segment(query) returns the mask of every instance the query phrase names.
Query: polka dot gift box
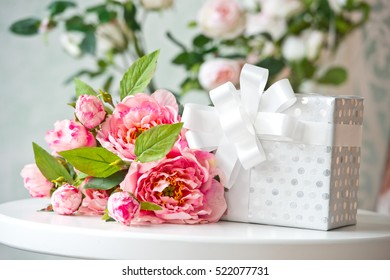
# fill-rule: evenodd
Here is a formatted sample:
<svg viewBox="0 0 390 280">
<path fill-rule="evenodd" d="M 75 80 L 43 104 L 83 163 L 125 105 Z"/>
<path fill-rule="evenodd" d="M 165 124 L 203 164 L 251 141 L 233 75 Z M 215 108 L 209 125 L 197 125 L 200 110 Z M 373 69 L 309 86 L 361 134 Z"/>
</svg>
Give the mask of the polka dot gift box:
<svg viewBox="0 0 390 280">
<path fill-rule="evenodd" d="M 228 208 L 224 220 L 324 230 L 356 224 L 357 201 L 359 182 L 360 151 L 362 134 L 363 110 L 363 98 L 353 96 L 340 96 L 336 97 L 313 94 L 294 94 L 290 84 L 286 79 L 277 82 L 264 91 L 268 76 L 268 70 L 251 65 L 246 64 L 241 72 L 239 92 L 231 83 L 227 83 L 211 91 L 210 96 L 214 106 L 186 104 L 183 114 L 184 126 L 189 130 L 186 134 L 190 147 L 202 149 L 215 152 L 218 167 L 223 171 L 222 179 L 226 186 L 225 196 L 228 204 Z"/>
</svg>

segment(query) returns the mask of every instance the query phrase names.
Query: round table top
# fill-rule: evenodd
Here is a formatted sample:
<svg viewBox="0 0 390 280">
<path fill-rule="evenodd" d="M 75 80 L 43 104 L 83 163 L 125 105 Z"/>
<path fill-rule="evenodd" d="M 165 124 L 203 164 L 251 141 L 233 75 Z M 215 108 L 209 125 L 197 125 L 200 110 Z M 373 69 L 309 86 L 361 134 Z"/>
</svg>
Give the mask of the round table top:
<svg viewBox="0 0 390 280">
<path fill-rule="evenodd" d="M 27 199 L 0 204 L 0 242 L 9 246 L 30 251 L 78 258 L 93 259 L 390 259 L 390 217 L 362 210 L 358 210 L 357 225 L 345 227 L 329 231 L 322 231 L 222 221 L 214 224 L 190 225 L 179 225 L 169 224 L 126 227 L 114 222 L 103 222 L 100 217 L 86 216 L 63 216 L 50 212 L 40 212 L 36 211 L 47 206 L 50 200 L 45 199 Z"/>
</svg>

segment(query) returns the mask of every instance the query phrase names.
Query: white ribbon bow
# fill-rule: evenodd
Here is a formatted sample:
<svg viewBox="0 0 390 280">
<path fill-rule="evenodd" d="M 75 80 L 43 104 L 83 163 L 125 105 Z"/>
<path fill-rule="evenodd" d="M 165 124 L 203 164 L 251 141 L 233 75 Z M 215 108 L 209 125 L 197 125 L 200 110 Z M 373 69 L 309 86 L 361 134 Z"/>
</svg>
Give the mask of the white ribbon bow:
<svg viewBox="0 0 390 280">
<path fill-rule="evenodd" d="M 192 104 L 186 104 L 182 119 L 185 128 L 189 129 L 185 135 L 191 148 L 200 149 L 211 151 L 216 150 L 216 159 L 220 168 L 224 171 L 227 183 L 226 187 L 231 189 L 241 168 L 248 170 L 266 160 L 266 155 L 256 134 L 261 135 L 265 138 L 269 135 L 274 139 L 278 137 L 282 139 L 291 139 L 300 128 L 299 123 L 292 117 L 280 113 L 295 104 L 296 98 L 288 79 L 281 80 L 275 83 L 264 92 L 268 77 L 268 70 L 251 65 L 245 64 L 241 72 L 240 81 L 241 90 L 239 94 L 233 84 L 228 82 L 210 91 L 210 97 L 215 107 Z"/>
</svg>

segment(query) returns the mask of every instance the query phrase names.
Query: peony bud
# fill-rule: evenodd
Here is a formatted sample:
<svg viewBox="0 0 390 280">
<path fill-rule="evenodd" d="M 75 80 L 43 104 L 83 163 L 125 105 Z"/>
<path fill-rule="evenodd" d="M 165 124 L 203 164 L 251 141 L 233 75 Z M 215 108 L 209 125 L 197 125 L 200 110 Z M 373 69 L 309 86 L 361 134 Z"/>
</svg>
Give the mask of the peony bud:
<svg viewBox="0 0 390 280">
<path fill-rule="evenodd" d="M 78 209 L 82 201 L 82 195 L 81 191 L 77 188 L 73 186 L 68 184 L 64 184 L 64 185 L 60 187 L 55 191 L 53 193 L 51 198 L 51 202 L 54 212 L 63 215 L 70 215 L 75 213 Z"/>
<path fill-rule="evenodd" d="M 54 152 L 58 152 L 83 147 L 92 147 L 96 146 L 96 141 L 93 135 L 81 124 L 75 121 L 71 120 L 64 120 L 58 121 L 54 124 L 54 129 L 47 132 L 45 136 L 45 139 L 49 146 Z"/>
<path fill-rule="evenodd" d="M 86 128 L 90 129 L 94 128 L 100 124 L 104 120 L 106 113 L 103 105 L 101 101 L 98 97 L 91 95 L 81 95 L 76 102 L 76 106 L 75 113 L 78 119 Z"/>
<path fill-rule="evenodd" d="M 130 225 L 132 221 L 140 209 L 140 204 L 130 193 L 126 192 L 116 192 L 111 195 L 108 200 L 107 207 L 110 218 L 111 217 L 117 221 L 124 225 Z"/>
</svg>

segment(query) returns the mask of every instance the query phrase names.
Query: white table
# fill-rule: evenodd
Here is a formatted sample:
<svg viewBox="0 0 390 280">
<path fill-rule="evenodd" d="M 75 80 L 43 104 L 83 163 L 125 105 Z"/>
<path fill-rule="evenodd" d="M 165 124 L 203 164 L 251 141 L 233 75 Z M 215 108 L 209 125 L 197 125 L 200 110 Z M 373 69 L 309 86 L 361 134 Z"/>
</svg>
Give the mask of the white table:
<svg viewBox="0 0 390 280">
<path fill-rule="evenodd" d="M 97 217 L 75 216 L 63 216 L 53 213 L 36 211 L 48 205 L 48 199 L 27 199 L 0 204 L 0 243 L 13 247 L 30 251 L 71 257 L 91 259 L 390 259 L 390 217 L 362 210 L 358 211 L 358 224 L 326 232 L 320 231 L 261 225 L 229 222 L 220 222 L 215 224 L 195 225 L 158 225 L 126 227 L 114 222 L 104 222 Z"/>
</svg>

